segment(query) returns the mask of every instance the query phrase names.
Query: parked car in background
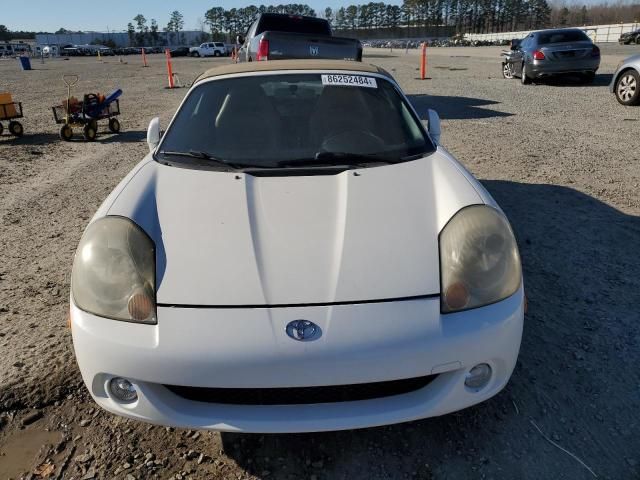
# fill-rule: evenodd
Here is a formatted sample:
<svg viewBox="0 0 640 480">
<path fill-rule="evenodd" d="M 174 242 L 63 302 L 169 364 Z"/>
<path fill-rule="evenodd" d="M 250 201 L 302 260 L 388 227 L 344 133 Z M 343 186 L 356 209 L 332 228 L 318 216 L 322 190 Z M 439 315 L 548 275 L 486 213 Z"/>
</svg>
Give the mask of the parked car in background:
<svg viewBox="0 0 640 480">
<path fill-rule="evenodd" d="M 161 138 L 159 119 L 152 120 L 147 135 L 150 152 L 104 201 L 84 232 L 75 256 L 71 278 L 70 322 L 76 358 L 86 387 L 99 406 L 115 414 L 152 423 L 188 428 L 244 432 L 300 432 L 362 428 L 442 415 L 488 400 L 506 386 L 517 362 L 523 328 L 525 301 L 519 252 L 508 219 L 486 189 L 439 143 L 440 123 L 437 114 L 429 109 L 427 129 L 391 75 L 379 67 L 352 61 L 288 60 L 224 65 L 206 72 L 196 80 Z"/>
<path fill-rule="evenodd" d="M 227 50 L 223 42 L 208 42 L 204 43 L 197 47 L 191 47 L 189 50 L 191 56 L 198 57 L 206 57 L 213 56 L 218 57 L 227 55 Z"/>
<path fill-rule="evenodd" d="M 115 54 L 115 53 L 112 48 L 106 47 L 102 47 L 98 49 L 98 50 L 102 56 L 114 56 Z"/>
<path fill-rule="evenodd" d="M 8 44 L 0 44 L 0 57 L 7 56 L 15 56 L 14 51 L 12 46 Z"/>
<path fill-rule="evenodd" d="M 19 44 L 14 44 L 13 47 L 14 53 L 17 55 L 26 55 L 31 53 L 32 49 L 30 45 L 21 43 Z"/>
<path fill-rule="evenodd" d="M 311 58 L 322 59 L 362 60 L 362 46 L 359 40 L 333 36 L 329 22 L 320 18 L 286 14 L 266 13 L 259 15 L 249 28 L 245 37 L 238 36 L 238 43 L 243 44 L 239 53 L 239 61 L 256 61 Z"/>
<path fill-rule="evenodd" d="M 638 29 L 633 31 L 624 33 L 620 35 L 618 42 L 622 45 L 631 44 L 640 44 L 640 29 Z"/>
<path fill-rule="evenodd" d="M 189 47 L 183 47 L 177 47 L 173 49 L 170 50 L 171 56 L 174 57 L 178 57 L 189 56 L 190 52 L 190 51 Z"/>
<path fill-rule="evenodd" d="M 533 80 L 545 77 L 566 74 L 580 74 L 585 82 L 592 82 L 600 64 L 600 50 L 581 29 L 555 29 L 533 32 L 518 43 L 511 46 L 511 51 L 503 63 L 503 76 L 506 69 L 510 72 L 504 78 L 520 77 L 523 84 L 530 84 Z"/>
<path fill-rule="evenodd" d="M 616 69 L 609 87 L 611 92 L 614 93 L 619 103 L 627 106 L 640 104 L 640 54 L 629 57 L 622 61 Z"/>
<path fill-rule="evenodd" d="M 85 52 L 81 49 L 77 47 L 70 46 L 68 47 L 64 47 L 60 49 L 60 56 L 70 57 L 73 56 L 85 56 Z"/>
</svg>

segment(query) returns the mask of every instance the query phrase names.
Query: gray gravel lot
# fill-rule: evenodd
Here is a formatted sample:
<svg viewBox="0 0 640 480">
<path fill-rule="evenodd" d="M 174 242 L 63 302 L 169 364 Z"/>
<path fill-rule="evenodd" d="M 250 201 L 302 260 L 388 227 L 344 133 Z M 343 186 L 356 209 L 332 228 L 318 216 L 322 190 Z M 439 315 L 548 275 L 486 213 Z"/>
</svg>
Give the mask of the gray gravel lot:
<svg viewBox="0 0 640 480">
<path fill-rule="evenodd" d="M 443 120 L 442 142 L 487 186 L 506 212 L 515 228 L 522 256 L 529 305 L 519 363 L 507 388 L 488 402 L 445 417 L 367 430 L 297 435 L 235 435 L 167 429 L 128 421 L 100 411 L 93 403 L 81 381 L 66 325 L 71 260 L 84 226 L 107 194 L 146 152 L 145 129 L 150 118 L 159 114 L 165 126 L 187 90 L 167 90 L 163 56 L 150 56 L 150 68 L 143 68 L 137 57 L 107 58 L 103 64 L 91 58 L 34 62 L 34 72 L 19 72 L 16 61 L 0 60 L 0 90 L 10 90 L 24 104 L 26 137 L 16 140 L 3 134 L 0 146 L 0 480 L 51 471 L 49 478 L 100 479 L 189 478 L 332 479 L 409 478 L 432 479 L 485 478 L 640 479 L 640 374 L 637 366 L 640 361 L 640 278 L 640 107 L 621 107 L 606 87 L 618 62 L 640 48 L 604 45 L 601 69 L 593 85 L 586 86 L 570 80 L 528 86 L 501 78 L 499 47 L 428 49 L 428 80 L 419 81 L 417 52 L 367 50 L 366 59 L 391 70 L 424 119 L 428 108 L 436 108 Z M 97 143 L 59 142 L 49 107 L 66 96 L 62 73 L 79 73 L 82 80 L 75 93 L 123 88 L 123 134 L 117 137 L 102 131 Z M 229 59 L 174 59 L 174 68 L 187 83 L 204 69 Z M 560 447 L 580 458 L 593 473 Z"/>
</svg>

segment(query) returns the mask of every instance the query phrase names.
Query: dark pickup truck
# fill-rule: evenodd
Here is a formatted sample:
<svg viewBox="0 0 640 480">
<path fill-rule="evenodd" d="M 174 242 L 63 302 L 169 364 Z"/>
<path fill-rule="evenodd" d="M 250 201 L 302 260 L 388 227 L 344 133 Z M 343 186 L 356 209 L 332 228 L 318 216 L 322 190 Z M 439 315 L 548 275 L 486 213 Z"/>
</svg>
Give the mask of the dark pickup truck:
<svg viewBox="0 0 640 480">
<path fill-rule="evenodd" d="M 332 36 L 330 25 L 326 20 L 313 17 L 270 13 L 266 13 L 258 16 L 247 32 L 246 37 L 238 37 L 238 43 L 242 44 L 238 57 L 239 61 L 253 61 L 295 59 L 336 59 L 362 61 L 362 46 L 359 40 Z"/>
</svg>

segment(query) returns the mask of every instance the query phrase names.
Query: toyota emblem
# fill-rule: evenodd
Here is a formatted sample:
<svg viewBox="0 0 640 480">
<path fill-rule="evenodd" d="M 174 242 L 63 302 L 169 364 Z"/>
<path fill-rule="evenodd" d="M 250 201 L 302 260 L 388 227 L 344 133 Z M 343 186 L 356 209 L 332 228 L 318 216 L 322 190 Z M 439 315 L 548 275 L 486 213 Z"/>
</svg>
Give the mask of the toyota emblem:
<svg viewBox="0 0 640 480">
<path fill-rule="evenodd" d="M 312 322 L 307 320 L 294 320 L 287 324 L 286 329 L 287 335 L 291 338 L 298 341 L 310 341 L 319 337 L 321 332 L 320 327 Z"/>
</svg>

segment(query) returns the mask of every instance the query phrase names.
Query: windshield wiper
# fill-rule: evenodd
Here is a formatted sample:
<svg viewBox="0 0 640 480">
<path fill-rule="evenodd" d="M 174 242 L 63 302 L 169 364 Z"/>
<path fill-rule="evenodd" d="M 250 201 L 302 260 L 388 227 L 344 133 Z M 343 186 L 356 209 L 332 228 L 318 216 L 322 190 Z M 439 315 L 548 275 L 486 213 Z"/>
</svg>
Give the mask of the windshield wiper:
<svg viewBox="0 0 640 480">
<path fill-rule="evenodd" d="M 247 167 L 254 166 L 250 164 L 242 164 L 226 161 L 220 158 L 206 152 L 194 150 L 189 150 L 188 152 L 176 151 L 163 151 L 158 152 L 163 155 L 172 156 L 186 157 L 199 160 L 204 160 L 207 162 L 199 162 L 199 165 L 208 166 L 213 164 L 238 170 Z"/>
<path fill-rule="evenodd" d="M 392 159 L 381 157 L 377 154 L 361 154 L 346 152 L 334 152 L 322 151 L 316 153 L 313 158 L 304 158 L 279 161 L 277 166 L 292 166 L 315 165 L 335 165 L 364 166 L 373 163 L 386 163 L 384 164 L 397 163 Z"/>
</svg>

